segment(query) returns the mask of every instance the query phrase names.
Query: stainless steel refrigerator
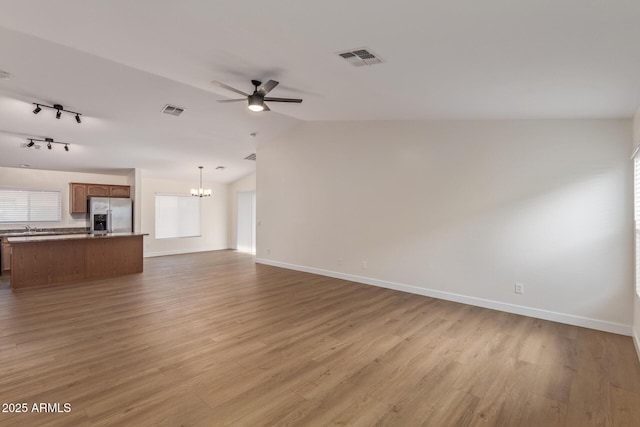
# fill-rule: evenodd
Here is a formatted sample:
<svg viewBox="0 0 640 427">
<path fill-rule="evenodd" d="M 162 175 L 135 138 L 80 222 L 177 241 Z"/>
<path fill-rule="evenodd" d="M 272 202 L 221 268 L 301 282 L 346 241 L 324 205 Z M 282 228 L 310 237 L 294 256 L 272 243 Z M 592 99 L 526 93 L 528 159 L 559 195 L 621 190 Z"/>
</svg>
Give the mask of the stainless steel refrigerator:
<svg viewBox="0 0 640 427">
<path fill-rule="evenodd" d="M 131 232 L 133 225 L 133 209 L 132 200 L 128 198 L 91 197 L 88 202 L 89 222 L 91 233 L 110 233 Z"/>
</svg>

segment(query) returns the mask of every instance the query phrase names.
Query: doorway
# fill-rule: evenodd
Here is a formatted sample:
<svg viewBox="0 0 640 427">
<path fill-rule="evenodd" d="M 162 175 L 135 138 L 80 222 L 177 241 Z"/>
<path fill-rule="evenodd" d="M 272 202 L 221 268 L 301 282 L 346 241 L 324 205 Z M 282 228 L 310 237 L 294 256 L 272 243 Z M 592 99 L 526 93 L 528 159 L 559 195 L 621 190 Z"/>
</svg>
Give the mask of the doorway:
<svg viewBox="0 0 640 427">
<path fill-rule="evenodd" d="M 247 252 L 255 254 L 256 248 L 256 231 L 255 227 L 256 207 L 256 196 L 255 191 L 246 191 L 242 192 L 237 192 L 237 251 Z"/>
</svg>

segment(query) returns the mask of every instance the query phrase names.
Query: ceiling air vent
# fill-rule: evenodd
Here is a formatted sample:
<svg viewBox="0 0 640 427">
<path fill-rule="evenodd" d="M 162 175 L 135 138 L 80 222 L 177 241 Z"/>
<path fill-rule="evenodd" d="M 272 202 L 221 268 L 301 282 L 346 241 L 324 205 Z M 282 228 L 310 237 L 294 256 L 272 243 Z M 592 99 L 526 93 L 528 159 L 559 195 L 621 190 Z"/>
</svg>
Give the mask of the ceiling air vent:
<svg viewBox="0 0 640 427">
<path fill-rule="evenodd" d="M 255 161 L 256 159 L 256 154 L 254 153 L 250 154 L 249 156 L 245 157 L 245 160 L 250 160 Z"/>
<path fill-rule="evenodd" d="M 357 49 L 341 52 L 337 52 L 337 54 L 348 62 L 357 67 L 367 65 L 372 65 L 382 63 L 383 61 L 380 57 L 374 54 L 370 49 L 366 48 Z"/>
<path fill-rule="evenodd" d="M 171 115 L 175 116 L 179 116 L 184 112 L 184 108 L 173 106 L 168 104 L 162 109 L 162 113 Z"/>
</svg>

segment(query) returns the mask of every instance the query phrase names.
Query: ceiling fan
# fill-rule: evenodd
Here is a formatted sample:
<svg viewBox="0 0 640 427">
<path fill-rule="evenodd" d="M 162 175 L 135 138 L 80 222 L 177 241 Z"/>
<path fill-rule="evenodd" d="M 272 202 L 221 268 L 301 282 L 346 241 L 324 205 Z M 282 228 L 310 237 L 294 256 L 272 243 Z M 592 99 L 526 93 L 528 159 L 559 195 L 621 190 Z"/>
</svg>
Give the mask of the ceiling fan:
<svg viewBox="0 0 640 427">
<path fill-rule="evenodd" d="M 217 102 L 225 103 L 228 102 L 248 101 L 248 108 L 252 111 L 270 111 L 270 109 L 265 103 L 265 101 L 274 102 L 301 103 L 303 99 L 266 97 L 267 94 L 277 86 L 279 82 L 274 80 L 270 80 L 263 85 L 261 81 L 255 80 L 251 81 L 255 88 L 252 94 L 248 94 L 239 90 L 217 81 L 212 81 L 211 83 L 216 86 L 229 90 L 244 96 L 246 98 L 238 99 L 218 100 Z"/>
</svg>

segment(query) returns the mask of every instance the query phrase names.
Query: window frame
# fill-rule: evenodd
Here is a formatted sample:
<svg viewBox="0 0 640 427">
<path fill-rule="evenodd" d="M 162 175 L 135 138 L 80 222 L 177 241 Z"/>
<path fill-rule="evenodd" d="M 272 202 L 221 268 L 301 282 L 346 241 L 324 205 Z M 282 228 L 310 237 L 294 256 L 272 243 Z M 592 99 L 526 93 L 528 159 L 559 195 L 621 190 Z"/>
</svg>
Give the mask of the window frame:
<svg viewBox="0 0 640 427">
<path fill-rule="evenodd" d="M 2 192 L 12 192 L 27 193 L 28 197 L 27 208 L 25 214 L 25 218 L 8 221 L 3 221 L 0 214 L 0 225 L 11 224 L 40 223 L 58 222 L 62 222 L 62 191 L 58 189 L 21 188 L 11 187 L 6 188 L 0 188 L 0 200 L 2 197 Z M 56 218 L 51 217 L 46 219 L 34 219 L 32 215 L 35 215 L 32 196 L 35 193 L 55 193 L 57 196 L 57 206 L 51 208 L 56 210 Z"/>
<path fill-rule="evenodd" d="M 635 283 L 635 292 L 640 298 L 640 145 L 635 151 L 632 157 L 633 165 L 633 206 L 634 214 L 633 212 L 634 222 L 634 261 Z"/>
<path fill-rule="evenodd" d="M 190 194 L 178 194 L 156 193 L 154 196 L 154 238 L 160 240 L 178 238 L 185 238 L 202 237 L 202 205 L 200 197 L 195 197 Z M 184 198 L 197 202 L 197 214 L 198 218 L 197 225 L 197 231 L 195 231 L 183 234 L 169 235 L 162 235 L 160 238 L 158 233 L 159 227 L 159 218 L 158 197 L 165 197 Z M 174 228 L 179 231 L 180 229 L 179 224 Z"/>
</svg>

